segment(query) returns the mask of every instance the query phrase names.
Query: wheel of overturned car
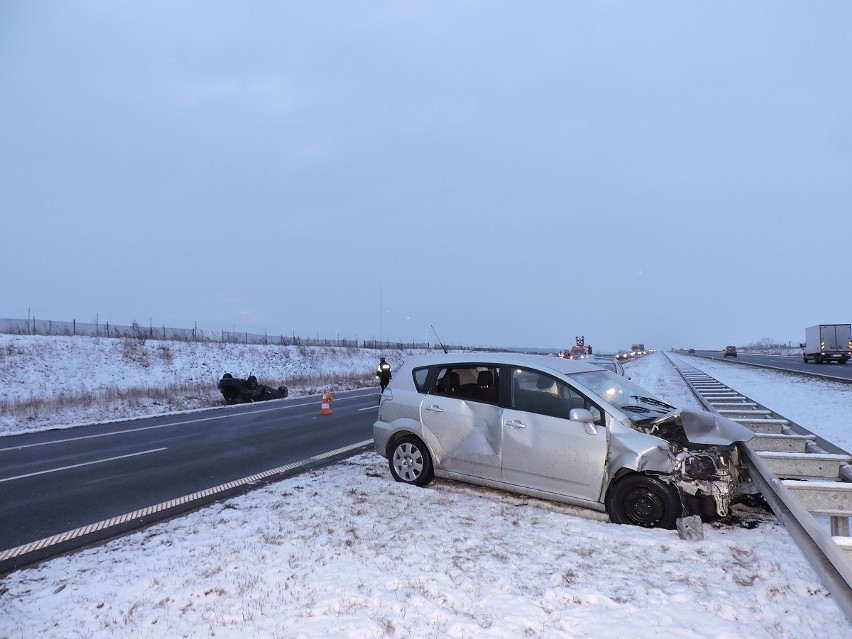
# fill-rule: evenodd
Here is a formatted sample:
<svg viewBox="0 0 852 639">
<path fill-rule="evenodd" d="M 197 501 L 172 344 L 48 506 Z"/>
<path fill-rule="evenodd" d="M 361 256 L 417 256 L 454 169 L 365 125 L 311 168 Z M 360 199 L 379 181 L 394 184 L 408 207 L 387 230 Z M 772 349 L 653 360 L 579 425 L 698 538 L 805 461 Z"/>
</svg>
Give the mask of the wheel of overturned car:
<svg viewBox="0 0 852 639">
<path fill-rule="evenodd" d="M 613 523 L 671 529 L 675 527 L 676 520 L 682 509 L 677 489 L 673 486 L 647 475 L 631 474 L 618 481 L 608 492 L 605 502 L 606 511 Z"/>
<path fill-rule="evenodd" d="M 414 436 L 406 436 L 396 442 L 389 457 L 389 464 L 391 473 L 396 481 L 419 486 L 423 486 L 429 483 L 434 477 L 434 471 L 431 457 L 424 443 L 418 438 Z"/>
</svg>

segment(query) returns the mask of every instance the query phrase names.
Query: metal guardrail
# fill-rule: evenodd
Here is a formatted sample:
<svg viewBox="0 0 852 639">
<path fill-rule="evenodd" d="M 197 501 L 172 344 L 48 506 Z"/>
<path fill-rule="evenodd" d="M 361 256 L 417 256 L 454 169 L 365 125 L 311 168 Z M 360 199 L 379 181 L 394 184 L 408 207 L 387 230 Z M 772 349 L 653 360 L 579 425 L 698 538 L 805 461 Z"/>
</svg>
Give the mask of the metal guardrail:
<svg viewBox="0 0 852 639">
<path fill-rule="evenodd" d="M 724 361 L 727 363 L 746 367 L 761 368 L 810 377 L 815 377 L 837 382 L 848 384 L 852 384 L 852 379 L 846 377 L 830 374 L 824 371 L 831 370 L 829 364 L 814 364 L 813 369 L 807 371 L 784 367 L 785 366 L 761 363 L 739 359 L 731 360 L 727 358 L 721 358 L 708 355 L 708 351 L 698 351 L 691 353 L 679 351 L 675 351 L 676 354 L 686 355 L 690 357 L 697 357 L 717 362 Z M 741 351 L 742 355 L 766 356 L 768 354 L 760 353 L 750 353 L 747 351 Z M 795 356 L 770 355 L 774 357 L 789 357 L 795 360 Z"/>
<path fill-rule="evenodd" d="M 729 417 L 756 432 L 755 439 L 742 446 L 750 476 L 776 516 L 783 524 L 848 619 L 852 623 L 852 540 L 849 529 L 849 520 L 852 515 L 852 455 L 826 440 L 730 388 L 699 369 L 682 361 L 675 361 L 669 353 L 665 353 L 705 410 Z M 828 530 L 815 517 L 828 518 Z"/>
</svg>

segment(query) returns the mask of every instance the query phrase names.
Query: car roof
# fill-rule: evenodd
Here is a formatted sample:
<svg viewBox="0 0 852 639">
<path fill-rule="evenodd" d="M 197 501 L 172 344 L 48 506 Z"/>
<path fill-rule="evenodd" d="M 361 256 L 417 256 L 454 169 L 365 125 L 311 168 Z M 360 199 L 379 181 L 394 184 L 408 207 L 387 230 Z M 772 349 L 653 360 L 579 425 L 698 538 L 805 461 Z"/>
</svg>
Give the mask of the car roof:
<svg viewBox="0 0 852 639">
<path fill-rule="evenodd" d="M 501 364 L 513 366 L 536 368 L 562 374 L 568 374 L 591 371 L 600 371 L 600 367 L 586 360 L 574 360 L 550 356 L 508 352 L 456 352 L 447 354 L 441 353 L 418 354 L 409 356 L 403 361 L 403 366 L 411 368 L 425 366 L 447 364 Z"/>
</svg>

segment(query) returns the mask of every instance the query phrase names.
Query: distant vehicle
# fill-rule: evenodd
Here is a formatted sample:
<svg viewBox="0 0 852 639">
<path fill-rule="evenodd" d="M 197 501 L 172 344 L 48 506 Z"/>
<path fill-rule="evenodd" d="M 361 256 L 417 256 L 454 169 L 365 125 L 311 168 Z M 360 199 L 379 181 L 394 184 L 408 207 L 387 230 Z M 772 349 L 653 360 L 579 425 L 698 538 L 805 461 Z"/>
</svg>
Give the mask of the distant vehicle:
<svg viewBox="0 0 852 639">
<path fill-rule="evenodd" d="M 250 375 L 245 379 L 233 377 L 231 373 L 225 373 L 217 385 L 227 404 L 246 403 L 284 398 L 288 397 L 288 390 L 285 385 L 274 388 L 259 383 L 254 375 Z"/>
<path fill-rule="evenodd" d="M 574 345 L 570 350 L 570 359 L 584 359 L 588 356 L 588 352 L 585 346 L 579 345 Z"/>
<path fill-rule="evenodd" d="M 688 353 L 693 354 L 695 353 L 695 349 L 693 348 L 689 348 L 688 351 Z"/>
<path fill-rule="evenodd" d="M 604 368 L 623 376 L 625 375 L 624 368 L 620 362 L 615 357 L 598 355 L 589 359 L 588 362 Z"/>
<path fill-rule="evenodd" d="M 807 364 L 811 358 L 815 363 L 834 362 L 845 364 L 852 356 L 852 334 L 850 324 L 827 324 L 806 327 L 806 339 L 803 351 L 803 362 Z"/>
<path fill-rule="evenodd" d="M 631 351 L 634 356 L 641 356 L 646 354 L 645 344 L 639 343 L 635 343 L 631 345 Z"/>
<path fill-rule="evenodd" d="M 627 360 L 632 358 L 633 357 L 633 353 L 632 352 L 624 351 L 619 351 L 615 356 L 617 360 Z"/>
<path fill-rule="evenodd" d="M 724 350 L 724 356 L 727 357 L 737 357 L 737 350 L 736 346 L 726 346 Z"/>
</svg>

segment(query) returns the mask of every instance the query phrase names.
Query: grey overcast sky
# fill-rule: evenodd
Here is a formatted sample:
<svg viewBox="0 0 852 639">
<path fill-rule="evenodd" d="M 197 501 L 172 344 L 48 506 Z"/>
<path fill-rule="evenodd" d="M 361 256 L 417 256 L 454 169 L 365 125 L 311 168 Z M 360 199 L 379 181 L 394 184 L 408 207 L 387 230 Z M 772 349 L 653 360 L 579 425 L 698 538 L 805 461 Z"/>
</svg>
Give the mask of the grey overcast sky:
<svg viewBox="0 0 852 639">
<path fill-rule="evenodd" d="M 806 325 L 852 321 L 849 270 L 852 228 L 852 2 L 836 2 L 306 1 L 1 1 L 0 6 L 0 200 L 5 268 L 0 287 L 0 317 L 131 323 L 318 337 L 434 341 L 431 324 L 445 342 L 493 346 L 568 347 L 579 334 L 603 352 L 642 342 L 653 348 L 741 346 L 765 339 L 800 342 Z"/>
</svg>

